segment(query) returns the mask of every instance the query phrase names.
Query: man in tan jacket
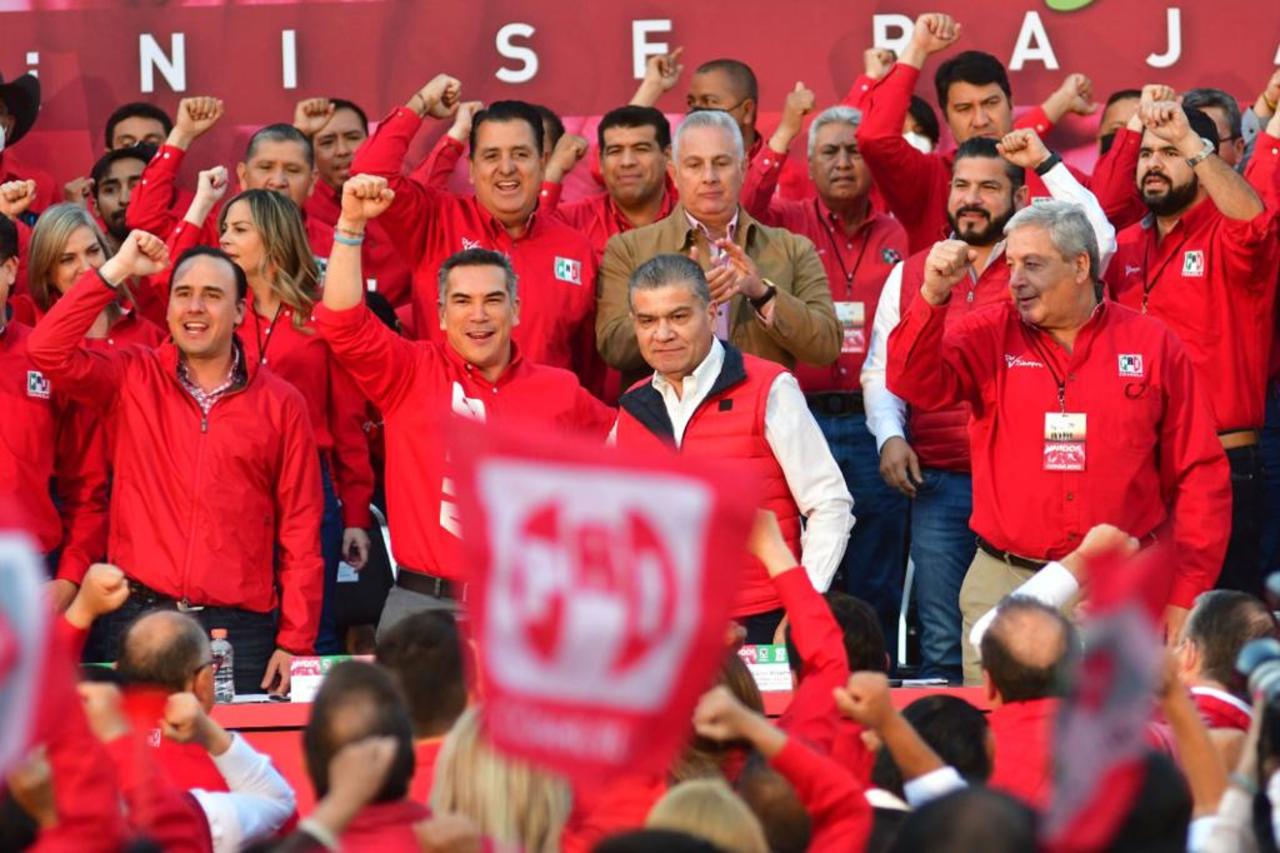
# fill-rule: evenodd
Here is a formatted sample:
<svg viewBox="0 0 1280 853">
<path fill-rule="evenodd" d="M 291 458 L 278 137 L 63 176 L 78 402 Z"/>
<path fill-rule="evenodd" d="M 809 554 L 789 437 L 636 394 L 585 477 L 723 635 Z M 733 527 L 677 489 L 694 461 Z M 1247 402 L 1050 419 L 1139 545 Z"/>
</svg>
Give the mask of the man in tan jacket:
<svg viewBox="0 0 1280 853">
<path fill-rule="evenodd" d="M 745 169 L 742 135 L 735 122 L 721 111 L 703 111 L 690 114 L 676 131 L 670 167 L 681 201 L 669 216 L 653 224 L 614 236 L 607 244 L 601 270 L 596 325 L 597 346 L 604 361 L 622 372 L 624 390 L 649 372 L 640 352 L 629 312 L 627 283 L 633 271 L 650 258 L 664 253 L 686 253 L 706 269 L 712 297 L 717 306 L 716 336 L 743 351 L 791 367 L 798 361 L 821 366 L 833 362 L 840 353 L 841 335 L 823 266 L 810 240 L 785 230 L 761 225 L 738 205 Z"/>
</svg>

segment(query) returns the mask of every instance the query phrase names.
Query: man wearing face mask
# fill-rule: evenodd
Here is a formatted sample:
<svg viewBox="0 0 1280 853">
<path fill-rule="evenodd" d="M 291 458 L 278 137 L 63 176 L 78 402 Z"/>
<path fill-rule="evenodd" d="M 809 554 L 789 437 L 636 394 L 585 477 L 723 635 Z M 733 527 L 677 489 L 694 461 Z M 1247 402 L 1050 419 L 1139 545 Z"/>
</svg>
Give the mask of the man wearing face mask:
<svg viewBox="0 0 1280 853">
<path fill-rule="evenodd" d="M 973 623 L 1041 566 L 1074 550 L 1094 524 L 1109 523 L 1131 532 L 1144 544 L 1171 537 L 1178 551 L 1165 618 L 1175 635 L 1197 594 L 1213 586 L 1225 551 L 1230 507 L 1229 471 L 1208 412 L 1199 397 L 1191 357 L 1166 325 L 1101 297 L 1100 256 L 1093 224 L 1078 205 L 1054 200 L 1023 209 L 1004 226 L 1010 297 L 949 324 L 947 315 L 961 305 L 979 249 L 959 239 L 938 242 L 925 257 L 923 281 L 888 340 L 887 387 L 921 409 L 938 410 L 964 400 L 973 408 L 968 434 L 973 465 L 973 529 L 981 543 L 959 594 L 964 621 L 966 683 L 977 683 L 981 676 L 978 659 L 967 639 Z"/>
<path fill-rule="evenodd" d="M 24 224 L 33 225 L 36 217 L 47 207 L 57 202 L 54 179 L 49 173 L 22 162 L 11 149 L 30 131 L 36 120 L 41 100 L 41 88 L 38 80 L 33 74 L 27 73 L 6 83 L 0 75 L 0 184 L 28 180 L 36 181 L 37 196 L 24 215 Z"/>
<path fill-rule="evenodd" d="M 1274 144 L 1258 148 L 1250 165 L 1251 181 L 1238 174 L 1218 152 L 1222 150 L 1215 123 L 1203 112 L 1168 101 L 1145 99 L 1138 110 L 1143 127 L 1136 169 L 1137 188 L 1150 215 L 1121 232 L 1118 251 L 1107 278 L 1117 301 L 1163 320 L 1182 340 L 1196 369 L 1211 418 L 1231 466 L 1233 494 L 1231 539 L 1218 583 L 1223 587 L 1261 595 L 1263 574 L 1259 549 L 1264 520 L 1264 485 L 1259 436 L 1264 419 L 1268 358 L 1272 341 L 1277 262 L 1280 258 L 1275 210 L 1268 209 L 1252 186 L 1272 186 L 1280 157 Z"/>
<path fill-rule="evenodd" d="M 543 169 L 542 117 L 531 105 L 518 101 L 496 101 L 474 115 L 470 135 L 470 171 L 476 195 L 463 197 L 423 186 L 401 174 L 407 147 L 427 116 L 438 119 L 452 116 L 460 103 L 461 83 L 444 74 L 436 76 L 381 122 L 373 136 L 357 153 L 352 170 L 386 178 L 396 198 L 380 220 L 413 270 L 413 318 L 417 337 L 440 341 L 442 334 L 435 321 L 440 263 L 456 252 L 472 248 L 490 249 L 507 255 L 521 283 L 521 315 L 512 337 L 529 361 L 573 370 L 590 390 L 601 393 L 604 371 L 594 345 L 596 255 L 586 237 L 553 217 L 537 212 Z"/>
<path fill-rule="evenodd" d="M 927 677 L 958 679 L 961 663 L 959 592 L 976 545 L 969 524 L 973 501 L 968 430 L 970 411 L 964 401 L 938 410 L 908 405 L 885 386 L 886 344 L 890 334 L 907 312 L 927 272 L 928 249 L 894 267 L 878 300 L 870 346 L 861 374 L 869 430 L 875 437 L 883 479 L 911 499 L 911 555 L 917 571 L 913 588 L 921 623 L 922 674 Z M 1096 201 L 1032 130 L 1020 130 L 1007 135 L 999 144 L 986 138 L 969 139 L 955 154 L 947 211 L 953 239 L 972 248 L 975 259 L 945 320 L 949 327 L 992 304 L 1009 300 L 1009 275 L 1003 229 L 1015 212 L 1026 205 L 1028 193 L 1022 176 L 1035 172 L 1056 198 L 1080 204 L 1087 213 L 1104 264 L 1114 248 L 1114 232 Z"/>
</svg>

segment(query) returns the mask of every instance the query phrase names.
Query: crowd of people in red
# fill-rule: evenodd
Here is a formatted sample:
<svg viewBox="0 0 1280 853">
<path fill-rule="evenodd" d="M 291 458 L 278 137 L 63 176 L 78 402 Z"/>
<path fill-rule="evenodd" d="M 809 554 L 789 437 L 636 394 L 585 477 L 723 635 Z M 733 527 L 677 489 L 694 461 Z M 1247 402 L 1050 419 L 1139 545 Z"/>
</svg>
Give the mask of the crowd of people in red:
<svg viewBox="0 0 1280 853">
<path fill-rule="evenodd" d="M 1229 92 L 1148 83 L 1098 101 L 1087 76 L 1072 73 L 1044 103 L 1017 114 L 1006 70 L 947 14 L 922 14 L 901 56 L 874 48 L 844 101 L 820 110 L 813 92 L 797 82 L 770 137 L 757 128 L 758 80 L 736 59 L 707 60 L 687 76 L 688 113 L 675 128 L 654 104 L 686 79 L 680 50 L 653 58 L 632 100 L 602 116 L 593 146 L 542 105 L 463 100 L 464 82 L 440 73 L 371 128 L 361 104 L 333 97 L 299 101 L 292 121 L 257 129 L 235 168 L 201 161 L 199 141 L 224 115 L 220 97 L 185 97 L 173 115 L 141 102 L 116 109 L 90 175 L 61 183 L 16 159 L 39 111 L 39 82 L 28 74 L 0 88 L 0 505 L 37 553 L 50 615 L 21 623 L 40 677 L 0 694 L 0 714 L 20 707 L 0 811 L 0 846 L 54 849 L 373 850 L 1275 850 L 1280 832 L 1280 705 L 1247 684 L 1241 649 L 1277 634 L 1265 580 L 1280 558 L 1280 346 L 1275 336 L 1280 234 L 1280 72 L 1244 111 Z M 663 774 L 631 774 L 588 787 L 504 754 L 488 743 L 466 612 L 469 580 L 447 436 L 459 421 L 557 431 L 637 458 L 674 452 L 725 460 L 760 496 L 718 679 L 699 700 L 684 748 Z M 1162 555 L 1161 629 L 1166 647 L 1132 784 L 1065 834 L 1056 815 L 1070 785 L 1055 733 L 1071 724 L 1064 700 L 1111 677 L 1080 664 L 1095 579 L 1143 553 Z M 271 760 L 214 721 L 214 629 L 233 647 L 235 692 L 286 696 L 296 655 L 373 654 L 330 670 L 302 738 L 318 806 L 305 817 Z M 738 646 L 786 643 L 795 680 L 789 707 L 771 720 Z M 1063 116 L 1099 114 L 1099 158 L 1091 176 L 1065 163 L 1049 144 Z M 953 695 L 927 696 L 895 711 L 888 678 L 907 674 L 983 688 L 984 710 Z M 906 597 L 919 653 L 909 668 L 894 653 Z M 416 134 L 449 122 L 423 163 L 405 161 Z M 573 168 L 590 169 L 594 193 L 562 199 L 561 183 Z M 21 673 L 10 626 L 0 620 L 0 672 Z M 914 93 L 934 55 L 937 110 Z M 464 158 L 472 192 L 448 189 Z M 200 167 L 194 188 L 181 185 L 186 159 Z M 806 135 L 807 173 L 789 154 Z"/>
</svg>

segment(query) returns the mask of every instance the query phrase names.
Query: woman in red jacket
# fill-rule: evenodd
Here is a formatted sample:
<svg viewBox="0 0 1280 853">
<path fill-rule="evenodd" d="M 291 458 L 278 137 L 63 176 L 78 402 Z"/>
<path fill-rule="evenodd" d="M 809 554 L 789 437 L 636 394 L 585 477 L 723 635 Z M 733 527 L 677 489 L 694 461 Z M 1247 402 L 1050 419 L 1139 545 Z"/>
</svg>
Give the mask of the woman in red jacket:
<svg viewBox="0 0 1280 853">
<path fill-rule="evenodd" d="M 320 271 L 310 249 L 301 213 L 291 200 L 279 193 L 260 189 L 243 191 L 223 205 L 217 219 L 221 246 L 245 272 L 250 290 L 244 322 L 238 330 L 246 358 L 264 366 L 296 386 L 305 399 L 319 450 L 325 493 L 325 513 L 321 531 L 325 568 L 324 606 L 315 650 L 322 655 L 345 651 L 335 631 L 334 600 L 339 560 L 361 569 L 368 556 L 373 474 L 363 425 L 365 418 L 364 398 L 346 372 L 336 363 L 324 339 L 313 329 L 312 308 L 319 299 Z M 188 223 L 203 222 L 227 189 L 226 171 L 219 168 L 200 173 L 197 194 L 185 219 L 170 241 L 170 250 L 180 252 L 198 239 L 198 231 Z"/>
</svg>

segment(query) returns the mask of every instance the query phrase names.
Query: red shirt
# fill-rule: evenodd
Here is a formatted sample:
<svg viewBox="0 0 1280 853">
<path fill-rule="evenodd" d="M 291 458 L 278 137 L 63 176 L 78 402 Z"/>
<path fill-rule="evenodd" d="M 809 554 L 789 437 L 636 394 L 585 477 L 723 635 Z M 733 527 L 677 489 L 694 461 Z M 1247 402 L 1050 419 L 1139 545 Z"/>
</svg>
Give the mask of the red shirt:
<svg viewBox="0 0 1280 853">
<path fill-rule="evenodd" d="M 602 443 L 613 424 L 614 413 L 582 388 L 576 377 L 564 370 L 533 364 L 513 348 L 511 364 L 493 384 L 446 344 L 407 341 L 390 330 L 363 306 L 335 312 L 319 305 L 313 317 L 338 360 L 348 370 L 368 398 L 384 415 L 388 471 L 400 473 L 387 478 L 386 488 L 395 560 L 412 569 L 451 579 L 465 578 L 467 572 L 458 552 L 456 505 L 447 495 L 450 488 L 443 435 L 451 413 L 480 420 L 537 423 L 583 433 Z"/>
<path fill-rule="evenodd" d="M 227 782 L 206 749 L 197 743 L 180 743 L 163 736 L 161 726 L 170 693 L 160 688 L 130 687 L 123 692 L 124 711 L 140 741 L 155 750 L 154 759 L 161 775 L 168 784 L 185 790 L 196 788 L 209 791 L 229 791 Z"/>
<path fill-rule="evenodd" d="M 560 195 L 563 184 L 544 182 L 540 197 L 539 211 L 551 213 L 571 227 L 587 236 L 595 251 L 597 265 L 603 257 L 605 247 L 611 237 L 632 230 L 636 227 L 617 206 L 611 196 L 606 192 L 585 197 L 573 202 L 560 202 Z M 666 180 L 660 209 L 654 221 L 662 219 L 670 214 L 678 202 L 678 196 L 674 184 L 668 174 Z"/>
<path fill-rule="evenodd" d="M 1207 196 L 1184 214 L 1164 237 L 1159 237 L 1153 216 L 1120 232 L 1117 251 L 1106 273 L 1113 294 L 1119 302 L 1163 320 L 1180 337 L 1192 361 L 1218 431 L 1257 429 L 1263 426 L 1268 362 L 1273 333 L 1277 262 L 1280 258 L 1275 211 L 1268 209 L 1249 221 L 1228 219 Z"/>
<path fill-rule="evenodd" d="M 443 735 L 418 741 L 414 744 L 415 762 L 414 774 L 411 780 L 408 798 L 417 803 L 429 803 L 434 781 L 434 770 L 444 739 Z"/>
<path fill-rule="evenodd" d="M 932 409 L 966 399 L 972 406 L 970 437 L 973 479 L 972 530 L 999 549 L 1038 559 L 1059 559 L 1077 547 L 1085 534 L 1098 523 L 1110 523 L 1140 538 L 1157 531 L 1164 535 L 1170 526 L 1180 552 L 1169 603 L 1189 608 L 1198 594 L 1212 587 L 1220 571 L 1230 528 L 1231 498 L 1228 466 L 1183 347 L 1163 323 L 1105 300 L 1079 331 L 1070 354 L 1041 330 L 1023 323 L 1011 302 L 990 306 L 943 330 L 949 304 L 934 307 L 917 294 L 888 340 L 888 388 L 912 404 Z M 1084 470 L 1046 470 L 1046 415 L 1062 411 L 1085 415 Z"/>
<path fill-rule="evenodd" d="M 907 254 L 907 235 L 898 221 L 888 215 L 871 212 L 853 236 L 847 234 L 839 218 L 817 197 L 804 201 L 791 201 L 774 194 L 784 160 L 768 153 L 753 160 L 749 171 L 757 176 L 752 193 L 744 191 L 740 201 L 750 214 L 765 225 L 780 227 L 809 238 L 813 243 L 825 269 L 842 334 L 841 354 L 833 364 L 821 367 L 798 363 L 794 372 L 805 392 L 860 390 L 860 372 L 866 356 L 879 297 L 888 274 Z"/>
<path fill-rule="evenodd" d="M 1249 704 L 1235 696 L 1222 690 L 1201 686 L 1192 686 L 1190 692 L 1194 703 L 1206 727 L 1211 729 L 1222 728 L 1248 731 L 1253 717 L 1253 711 Z"/>
<path fill-rule="evenodd" d="M 857 132 L 858 146 L 891 210 L 907 231 L 910 253 L 917 252 L 944 238 L 949 229 L 947 207 L 954 160 L 954 154 L 923 153 L 912 147 L 902 135 L 911 95 L 920 75 L 920 70 L 899 62 L 874 86 L 864 102 L 863 117 Z M 1034 110 L 1017 119 L 1015 127 L 1035 127 L 1042 136 L 1051 126 L 1041 110 Z M 1027 170 L 1026 183 L 1032 198 L 1051 196 L 1035 170 Z M 1072 173 L 1084 186 L 1089 187 L 1090 178 L 1072 167 Z"/>
<path fill-rule="evenodd" d="M 425 804 L 405 799 L 392 802 L 371 804 L 363 807 L 341 835 L 339 839 L 342 851 L 375 853 L 391 853 L 416 851 L 420 849 L 413 831 L 413 824 L 431 817 L 431 813 Z"/>
<path fill-rule="evenodd" d="M 395 201 L 379 219 L 414 271 L 413 297 L 415 326 L 419 335 L 438 342 L 443 340 L 437 317 L 437 275 L 440 264 L 451 255 L 468 248 L 487 248 L 507 254 L 519 279 L 520 321 L 512 336 L 526 357 L 534 362 L 574 370 L 591 388 L 599 384 L 604 370 L 595 346 L 595 253 L 585 236 L 552 217 L 534 213 L 523 236 L 515 238 L 473 197 L 461 197 L 425 187 L 403 176 L 401 170 L 408 144 L 421 125 L 421 119 L 409 109 L 396 108 L 356 154 L 352 173 L 370 173 L 386 177 L 396 194 Z"/>
<path fill-rule="evenodd" d="M 361 249 L 362 264 L 367 288 L 383 295 L 395 306 L 408 304 L 411 296 L 411 272 L 379 220 L 375 219 L 367 222 L 365 239 Z M 341 212 L 341 192 L 318 180 L 304 207 L 308 223 L 313 223 L 316 231 L 321 224 L 327 229 L 326 239 L 315 238 L 311 246 L 317 257 L 326 258 L 330 255 L 333 231 Z"/>
<path fill-rule="evenodd" d="M 1039 810 L 1049 806 L 1052 790 L 1052 757 L 1053 727 L 1060 701 L 1054 697 L 1005 704 L 991 711 L 987 718 L 995 746 L 994 762 L 988 786 L 1020 798 Z"/>
</svg>

